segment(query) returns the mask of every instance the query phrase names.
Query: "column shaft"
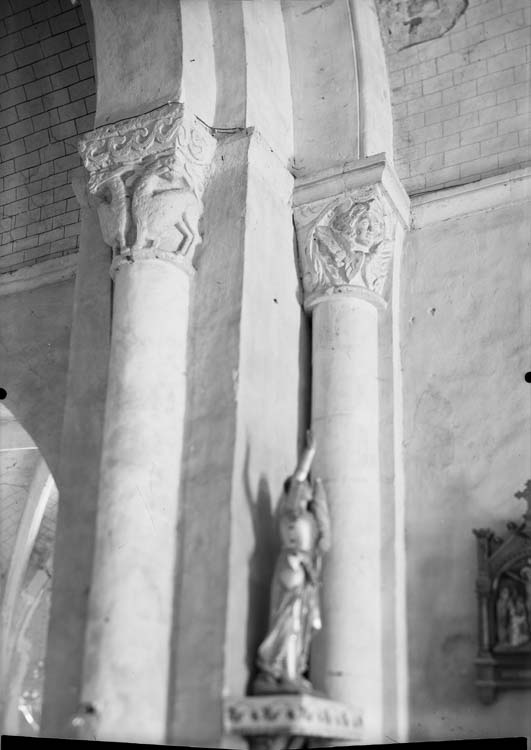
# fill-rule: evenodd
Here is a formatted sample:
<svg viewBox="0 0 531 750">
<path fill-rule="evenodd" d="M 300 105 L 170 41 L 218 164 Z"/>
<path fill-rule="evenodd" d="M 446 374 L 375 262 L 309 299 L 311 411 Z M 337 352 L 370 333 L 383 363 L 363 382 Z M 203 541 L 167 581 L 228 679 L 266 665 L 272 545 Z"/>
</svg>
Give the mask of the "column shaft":
<svg viewBox="0 0 531 750">
<path fill-rule="evenodd" d="M 390 611 L 389 596 L 394 597 L 394 581 L 382 578 L 389 572 L 388 557 L 382 554 L 388 520 L 382 525 L 379 394 L 379 310 L 386 308 L 390 288 L 392 257 L 403 235 L 400 225 L 407 226 L 408 199 L 384 153 L 344 166 L 340 174 L 329 171 L 301 180 L 295 192 L 295 213 L 306 310 L 313 314 L 312 427 L 318 444 L 312 474 L 323 479 L 330 507 L 332 543 L 324 562 L 322 594 L 323 628 L 312 648 L 311 679 L 330 697 L 361 709 L 364 723 L 363 743 L 381 743 L 384 733 L 384 671 L 386 675 L 386 707 L 393 701 L 390 692 L 395 690 L 395 670 L 389 668 L 394 646 L 383 649 L 384 615 Z"/>
<path fill-rule="evenodd" d="M 319 447 L 313 469 L 314 475 L 323 478 L 329 503 L 333 533 L 333 543 L 325 561 L 322 592 L 323 630 L 316 639 L 312 654 L 312 673 L 318 686 L 333 699 L 363 707 L 366 737 L 377 742 L 382 718 L 381 597 L 380 586 L 380 500 L 379 496 L 377 343 L 378 309 L 364 299 L 334 297 L 317 304 L 313 311 L 312 402 L 312 425 Z"/>
<path fill-rule="evenodd" d="M 112 247 L 115 278 L 113 320 L 99 490 L 95 554 L 85 649 L 82 736 L 93 739 L 159 743 L 166 742 L 169 674 L 177 536 L 177 516 L 186 395 L 186 361 L 190 276 L 193 272 L 193 255 L 200 238 L 201 198 L 216 143 L 206 127 L 187 112 L 182 104 L 173 102 L 133 119 L 97 129 L 83 138 L 79 150 L 90 175 L 88 185 L 98 212 L 103 238 Z"/>
<path fill-rule="evenodd" d="M 100 483 L 95 564 L 91 591 L 83 701 L 93 703 L 98 713 L 98 738 L 157 742 L 165 739 L 169 653 L 176 538 L 177 507 L 185 400 L 186 340 L 188 316 L 188 275 L 173 263 L 152 259 L 122 265 L 118 271 L 115 286 L 112 337 Z"/>
</svg>

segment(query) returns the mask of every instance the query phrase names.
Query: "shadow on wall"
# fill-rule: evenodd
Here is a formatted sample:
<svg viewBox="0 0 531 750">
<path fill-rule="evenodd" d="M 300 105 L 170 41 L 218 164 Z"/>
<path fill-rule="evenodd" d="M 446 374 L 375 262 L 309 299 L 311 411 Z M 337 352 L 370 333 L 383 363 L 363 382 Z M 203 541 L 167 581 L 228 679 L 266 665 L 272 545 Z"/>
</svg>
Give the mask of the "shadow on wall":
<svg viewBox="0 0 531 750">
<path fill-rule="evenodd" d="M 256 674 L 255 659 L 258 646 L 266 634 L 269 616 L 270 587 L 279 546 L 276 536 L 276 515 L 272 510 L 271 493 L 267 479 L 261 474 L 255 499 L 251 486 L 249 471 L 250 448 L 247 443 L 243 477 L 243 483 L 253 529 L 254 547 L 249 562 L 249 578 L 247 627 L 246 660 L 249 673 L 247 693 Z"/>
</svg>

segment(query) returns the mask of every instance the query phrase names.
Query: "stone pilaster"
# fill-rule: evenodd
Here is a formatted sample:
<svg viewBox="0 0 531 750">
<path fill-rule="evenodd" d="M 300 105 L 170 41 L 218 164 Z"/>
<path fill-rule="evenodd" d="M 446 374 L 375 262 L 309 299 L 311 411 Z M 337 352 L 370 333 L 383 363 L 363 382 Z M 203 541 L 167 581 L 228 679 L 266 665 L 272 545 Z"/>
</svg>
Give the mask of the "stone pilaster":
<svg viewBox="0 0 531 750">
<path fill-rule="evenodd" d="M 103 432 L 104 412 L 110 344 L 111 310 L 111 280 L 109 276 L 109 251 L 102 239 L 97 215 L 89 195 L 84 170 L 80 167 L 73 176 L 72 185 L 81 209 L 81 227 L 74 293 L 67 394 L 64 411 L 58 482 L 60 499 L 54 550 L 54 568 L 52 580 L 52 596 L 48 634 L 41 732 L 46 737 L 65 737 L 72 733 L 71 718 L 75 713 L 80 701 L 87 603 L 92 573 L 99 473 Z"/>
<path fill-rule="evenodd" d="M 295 213 L 306 310 L 312 314 L 312 425 L 319 447 L 312 471 L 324 480 L 331 512 L 333 546 L 325 561 L 323 588 L 323 629 L 315 641 L 312 656 L 312 681 L 332 699 L 360 707 L 364 715 L 364 742 L 382 741 L 383 705 L 381 522 L 379 446 L 378 344 L 378 315 L 389 299 L 393 251 L 401 240 L 408 218 L 408 199 L 383 155 L 355 163 L 339 174 L 331 171 L 298 184 L 295 193 Z"/>
<path fill-rule="evenodd" d="M 104 241 L 112 248 L 114 288 L 111 345 L 99 489 L 95 557 L 89 604 L 82 700 L 86 711 L 77 721 L 84 725 L 81 735 L 95 739 L 163 743 L 166 737 L 170 649 L 177 536 L 176 532 L 186 390 L 186 356 L 190 277 L 193 273 L 193 253 L 199 241 L 199 221 L 202 210 L 201 198 L 216 143 L 205 127 L 174 102 L 139 117 L 98 129 L 84 138 L 79 148 L 89 175 L 88 187 L 96 205 Z"/>
</svg>

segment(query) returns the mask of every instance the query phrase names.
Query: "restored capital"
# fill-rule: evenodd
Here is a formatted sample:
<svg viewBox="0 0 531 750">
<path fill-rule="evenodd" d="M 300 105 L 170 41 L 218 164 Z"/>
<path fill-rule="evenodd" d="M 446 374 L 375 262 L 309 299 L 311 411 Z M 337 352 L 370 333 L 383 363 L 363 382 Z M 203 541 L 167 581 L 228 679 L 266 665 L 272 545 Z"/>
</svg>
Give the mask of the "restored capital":
<svg viewBox="0 0 531 750">
<path fill-rule="evenodd" d="M 339 294 L 365 298 L 377 305 L 385 306 L 387 297 L 394 246 L 408 220 L 409 201 L 394 172 L 382 154 L 371 159 L 363 160 L 337 173 L 330 171 L 299 183 L 295 189 L 295 218 L 303 283 L 305 308 L 309 310 L 323 297 Z"/>
<path fill-rule="evenodd" d="M 200 240 L 198 224 L 202 211 L 202 196 L 216 143 L 205 125 L 187 113 L 181 103 L 170 103 L 144 115 L 97 129 L 81 139 L 79 149 L 84 164 L 89 173 L 88 188 L 94 199 L 104 240 L 113 250 L 112 272 L 123 263 L 146 258 L 159 258 L 176 263 L 191 273 L 193 251 Z"/>
<path fill-rule="evenodd" d="M 299 212 L 313 218 L 300 252 L 306 308 L 310 308 L 318 297 L 339 293 L 355 293 L 359 290 L 369 291 L 383 298 L 392 257 L 396 220 L 389 210 L 377 187 L 369 187 L 340 197 L 324 208 L 309 206 Z"/>
</svg>

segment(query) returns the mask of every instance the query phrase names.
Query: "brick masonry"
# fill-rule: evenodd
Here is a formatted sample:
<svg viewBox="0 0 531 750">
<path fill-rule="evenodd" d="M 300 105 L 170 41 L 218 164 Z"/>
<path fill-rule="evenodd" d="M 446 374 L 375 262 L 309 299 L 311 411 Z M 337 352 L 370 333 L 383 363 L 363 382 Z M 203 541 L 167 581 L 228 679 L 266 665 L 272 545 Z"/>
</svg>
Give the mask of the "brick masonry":
<svg viewBox="0 0 531 750">
<path fill-rule="evenodd" d="M 77 142 L 81 134 L 93 128 L 95 105 L 95 83 L 87 32 L 80 5 L 75 6 L 68 0 L 1 0 L 0 9 L 0 272 L 12 271 L 44 259 L 65 255 L 77 251 L 79 231 L 79 208 L 71 187 L 72 171 L 81 164 L 77 151 Z"/>
<path fill-rule="evenodd" d="M 440 38 L 388 54 L 387 59 L 390 78 L 394 120 L 396 169 L 410 194 L 460 184 L 527 165 L 531 162 L 530 129 L 531 73 L 531 5 L 529 0 L 469 0 L 468 8 L 452 29 Z"/>
<path fill-rule="evenodd" d="M 442 37 L 388 55 L 395 131 L 395 160 L 400 177 L 411 194 L 458 184 L 522 166 L 531 162 L 530 130 L 531 8 L 528 0 L 469 0 L 469 7 L 453 28 Z M 77 251 L 80 213 L 70 185 L 72 170 L 81 165 L 76 146 L 80 135 L 94 127 L 95 83 L 86 27 L 79 4 L 75 8 L 69 0 L 1 0 L 0 11 L 0 273 Z"/>
</svg>

